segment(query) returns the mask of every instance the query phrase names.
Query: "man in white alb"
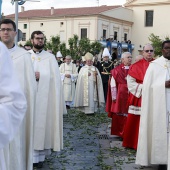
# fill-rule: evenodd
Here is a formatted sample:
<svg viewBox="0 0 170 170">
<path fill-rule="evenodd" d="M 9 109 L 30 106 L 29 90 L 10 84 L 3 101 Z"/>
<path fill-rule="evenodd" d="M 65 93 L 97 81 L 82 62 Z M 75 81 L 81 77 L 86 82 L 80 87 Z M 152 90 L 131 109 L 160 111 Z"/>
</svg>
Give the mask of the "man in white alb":
<svg viewBox="0 0 170 170">
<path fill-rule="evenodd" d="M 65 63 L 61 64 L 59 70 L 60 70 L 61 78 L 63 86 L 64 94 L 64 98 L 66 105 L 67 109 L 69 109 L 71 105 L 72 107 L 74 103 L 75 89 L 75 85 L 77 78 L 78 74 L 77 72 L 76 65 L 71 62 L 71 56 L 67 55 L 65 59 L 66 61 Z"/>
<path fill-rule="evenodd" d="M 87 54 L 83 57 L 86 61 L 86 65 L 83 67 L 81 69 L 79 73 L 77 82 L 76 86 L 75 99 L 75 107 L 78 107 L 78 109 L 86 114 L 92 114 L 95 112 L 97 112 L 98 107 L 103 106 L 105 102 L 104 97 L 102 82 L 100 74 L 97 68 L 93 66 L 93 55 L 90 53 L 85 53 Z"/>
<path fill-rule="evenodd" d="M 150 63 L 145 75 L 143 84 L 142 93 L 142 98 L 141 113 L 139 131 L 138 145 L 137 149 L 136 164 L 138 164 L 146 166 L 152 164 L 159 164 L 159 170 L 167 170 L 167 164 L 168 166 L 168 170 L 170 170 L 170 134 L 169 136 L 170 130 L 170 40 L 162 42 L 162 56 L 161 57 L 151 62 Z"/>
<path fill-rule="evenodd" d="M 33 118 L 35 102 L 35 82 L 36 84 L 34 77 L 33 78 L 34 73 L 31 60 L 30 55 L 27 51 L 22 48 L 18 47 L 14 42 L 15 37 L 17 33 L 16 30 L 16 26 L 14 22 L 9 19 L 5 19 L 0 22 L 0 27 L 1 29 L 0 34 L 1 40 L 7 47 L 11 57 L 13 61 L 15 71 L 20 84 L 23 91 L 27 100 L 28 107 L 27 108 L 26 114 L 23 121 L 21 126 L 16 136 L 4 150 L 6 157 L 6 165 L 8 170 L 32 170 L 32 163 L 33 157 L 32 159 L 33 151 Z"/>
<path fill-rule="evenodd" d="M 2 42 L 0 42 L 0 71 L 1 69 L 0 84 L 0 170 L 9 170 L 6 166 L 4 155 L 4 151 L 3 150 L 8 144 L 15 136 L 22 122 L 25 115 L 26 109 L 26 100 L 24 94 L 21 89 L 19 82 L 16 76 L 8 50 Z"/>
<path fill-rule="evenodd" d="M 34 31 L 31 35 L 31 40 L 33 47 L 31 51 L 30 50 L 32 62 L 34 69 L 35 73 L 34 77 L 35 77 L 37 82 L 36 103 L 35 110 L 34 133 L 34 153 L 33 162 L 35 167 L 42 167 L 45 159 L 45 156 L 51 153 L 51 148 L 55 151 L 60 151 L 63 147 L 63 115 L 66 111 L 64 102 L 63 93 L 60 74 L 57 62 L 54 55 L 44 50 L 44 42 L 45 38 L 43 33 L 40 31 Z"/>
</svg>

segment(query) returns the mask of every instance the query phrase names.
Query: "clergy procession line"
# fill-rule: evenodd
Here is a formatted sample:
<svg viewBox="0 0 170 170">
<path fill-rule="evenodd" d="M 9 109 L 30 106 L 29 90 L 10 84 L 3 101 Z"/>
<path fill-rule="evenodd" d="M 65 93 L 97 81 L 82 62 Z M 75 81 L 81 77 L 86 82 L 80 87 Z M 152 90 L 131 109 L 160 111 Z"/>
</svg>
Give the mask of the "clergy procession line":
<svg viewBox="0 0 170 170">
<path fill-rule="evenodd" d="M 73 108 L 88 115 L 97 114 L 99 108 L 104 107 L 111 121 L 111 135 L 115 135 L 121 137 L 123 141 L 121 146 L 136 150 L 136 164 L 144 166 L 157 165 L 159 170 L 170 169 L 170 152 L 169 127 L 170 97 L 170 41 L 167 40 L 162 43 L 162 56 L 154 61 L 154 49 L 152 45 L 148 44 L 144 45 L 142 55 L 136 57 L 136 61 L 132 65 L 132 56 L 130 52 L 123 52 L 121 58 L 121 62 L 117 64 L 109 60 L 112 59 L 108 48 L 104 48 L 102 55 L 102 60 L 100 63 L 91 53 L 87 52 L 82 58 L 82 62 L 77 61 L 75 65 L 70 55 L 66 56 L 61 62 L 62 55 L 59 50 L 56 55 L 58 61 L 50 51 L 44 51 L 44 45 L 45 35 L 40 31 L 34 31 L 31 35 L 31 42 L 34 48 L 27 50 L 19 47 L 14 43 L 14 39 L 17 34 L 15 23 L 9 19 L 3 19 L 0 23 L 0 35 L 2 43 L 0 43 L 0 64 L 1 68 L 0 101 L 1 99 L 0 107 L 1 111 L 0 118 L 0 170 L 31 170 L 34 168 L 42 168 L 46 157 L 51 154 L 51 150 L 60 152 L 63 148 L 63 116 L 67 113 L 67 109 Z"/>
</svg>

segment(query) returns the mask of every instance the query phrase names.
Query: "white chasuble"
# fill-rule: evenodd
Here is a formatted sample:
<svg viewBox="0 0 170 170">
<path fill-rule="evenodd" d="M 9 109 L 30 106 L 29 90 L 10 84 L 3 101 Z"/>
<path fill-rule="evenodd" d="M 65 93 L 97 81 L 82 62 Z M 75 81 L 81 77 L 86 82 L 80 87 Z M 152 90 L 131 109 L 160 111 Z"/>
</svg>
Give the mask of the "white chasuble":
<svg viewBox="0 0 170 170">
<path fill-rule="evenodd" d="M 170 66 L 169 62 L 163 56 L 151 62 L 146 72 L 143 85 L 142 94 L 141 118 L 140 120 L 139 135 L 137 153 L 136 160 L 136 164 L 144 165 L 146 166 L 152 164 L 168 164 L 168 170 L 170 170 L 170 150 L 169 129 L 169 123 L 168 118 L 169 120 L 170 102 L 169 104 L 170 98 L 170 94 L 169 89 L 165 88 L 165 80 L 169 80 L 170 76 L 169 72 L 170 70 Z"/>
<path fill-rule="evenodd" d="M 82 67 L 79 73 L 76 87 L 75 98 L 75 107 L 78 107 L 79 109 L 87 114 L 93 113 L 97 111 L 97 107 L 102 106 L 104 106 L 104 96 L 102 82 L 100 74 L 97 68 L 93 66 L 89 66 L 85 65 L 86 66 Z M 94 74 L 95 70 L 98 73 L 97 78 Z M 89 75 L 90 73 L 90 77 Z"/>
<path fill-rule="evenodd" d="M 6 147 L 4 151 L 6 156 L 6 161 L 8 169 L 9 170 L 32 170 L 33 156 L 32 158 L 33 152 L 33 119 L 35 103 L 35 78 L 31 60 L 30 58 L 30 54 L 25 50 L 19 47 L 16 46 L 11 49 L 9 49 L 10 54 L 12 58 L 16 74 L 22 89 L 26 97 L 28 107 L 27 108 L 26 114 L 19 130 L 17 134 L 10 144 Z"/>
<path fill-rule="evenodd" d="M 35 54 L 32 50 L 30 51 L 33 65 L 34 65 L 36 61 L 36 71 L 40 72 L 40 76 L 39 81 L 37 81 L 36 104 L 35 110 L 34 133 L 34 150 L 39 150 L 41 151 L 47 149 L 52 149 L 55 151 L 61 151 L 59 150 L 63 148 L 63 114 L 66 113 L 66 110 L 64 102 L 63 93 L 60 74 L 57 62 L 56 61 L 55 56 L 43 50 L 43 51 L 37 54 Z"/>
<path fill-rule="evenodd" d="M 26 100 L 24 95 L 23 90 L 22 90 L 17 77 L 15 73 L 16 73 L 13 67 L 11 58 L 9 53 L 6 47 L 0 41 L 0 68 L 1 72 L 0 81 L 1 82 L 0 89 L 0 142 L 0 170 L 11 170 L 15 170 L 14 168 L 10 168 L 9 165 L 8 159 L 10 155 L 8 150 L 10 141 L 13 140 L 11 143 L 17 139 L 20 143 L 22 141 L 18 139 L 18 134 L 21 129 L 23 125 L 22 121 L 25 116 L 26 108 Z M 12 156 L 17 158 L 18 154 L 22 154 L 21 148 L 18 148 L 17 152 Z M 25 160 L 23 160 L 25 165 Z M 15 164 L 14 167 L 16 167 Z M 14 140 L 12 139 L 15 138 Z"/>
</svg>

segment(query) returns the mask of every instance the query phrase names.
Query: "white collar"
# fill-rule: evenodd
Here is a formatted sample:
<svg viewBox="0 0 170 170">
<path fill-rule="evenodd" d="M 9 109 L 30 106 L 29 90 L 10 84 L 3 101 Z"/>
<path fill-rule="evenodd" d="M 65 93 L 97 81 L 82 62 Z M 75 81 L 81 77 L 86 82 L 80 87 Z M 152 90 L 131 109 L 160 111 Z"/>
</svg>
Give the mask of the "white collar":
<svg viewBox="0 0 170 170">
<path fill-rule="evenodd" d="M 18 46 L 14 45 L 15 46 L 7 50 L 11 53 L 13 52 L 18 48 L 16 47 Z"/>
</svg>

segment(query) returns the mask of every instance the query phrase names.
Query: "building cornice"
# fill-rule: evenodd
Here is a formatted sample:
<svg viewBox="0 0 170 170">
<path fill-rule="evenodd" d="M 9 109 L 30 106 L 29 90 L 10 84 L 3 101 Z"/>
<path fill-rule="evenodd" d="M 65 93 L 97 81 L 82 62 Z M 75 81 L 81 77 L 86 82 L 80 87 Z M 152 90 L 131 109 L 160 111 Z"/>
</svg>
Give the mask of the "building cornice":
<svg viewBox="0 0 170 170">
<path fill-rule="evenodd" d="M 131 7 L 144 6 L 155 6 L 166 5 L 170 5 L 170 1 L 165 1 L 167 2 L 153 2 L 139 3 L 134 4 L 132 3 L 128 3 L 124 4 L 124 7 Z"/>
<path fill-rule="evenodd" d="M 121 22 L 126 24 L 131 25 L 134 23 L 129 21 L 128 21 L 115 18 L 101 14 L 97 14 L 95 15 L 83 15 L 79 16 L 81 15 L 74 16 L 76 15 L 72 16 L 62 16 L 58 17 L 60 16 L 56 17 L 55 16 L 47 17 L 32 17 L 28 18 L 30 17 L 23 18 L 19 18 L 19 21 L 24 22 L 22 21 L 28 20 L 26 21 L 31 20 L 36 20 L 34 21 L 39 20 L 50 20 L 48 19 L 53 20 L 61 20 L 71 18 L 76 18 L 74 19 L 83 18 L 92 17 L 90 18 L 96 17 L 109 20 L 112 21 Z M 14 20 L 14 18 L 9 18 L 12 19 Z"/>
</svg>

